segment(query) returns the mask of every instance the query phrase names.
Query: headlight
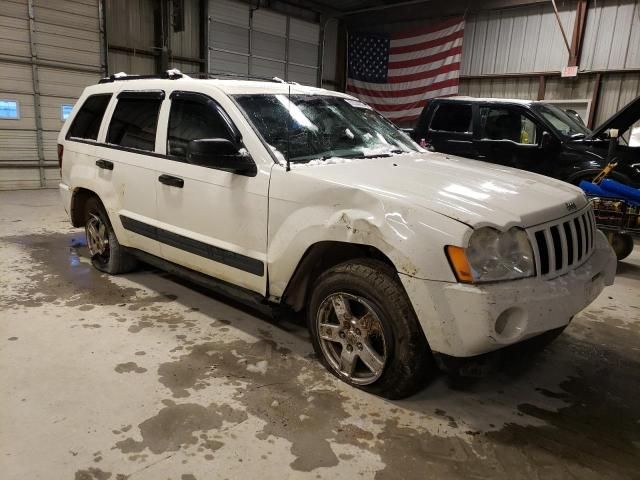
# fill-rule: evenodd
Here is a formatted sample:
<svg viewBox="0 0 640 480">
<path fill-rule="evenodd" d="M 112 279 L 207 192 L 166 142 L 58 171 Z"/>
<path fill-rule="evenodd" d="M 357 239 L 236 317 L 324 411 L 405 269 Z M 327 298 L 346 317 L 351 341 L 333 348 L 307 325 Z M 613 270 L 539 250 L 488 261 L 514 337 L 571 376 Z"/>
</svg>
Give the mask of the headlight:
<svg viewBox="0 0 640 480">
<path fill-rule="evenodd" d="M 533 276 L 535 272 L 535 267 L 532 248 L 526 232 L 522 229 L 515 227 L 504 233 L 492 228 L 485 227 L 477 230 L 472 234 L 467 249 L 451 246 L 447 246 L 447 253 L 453 269 L 458 280 L 464 282 L 488 282 L 521 278 Z"/>
</svg>

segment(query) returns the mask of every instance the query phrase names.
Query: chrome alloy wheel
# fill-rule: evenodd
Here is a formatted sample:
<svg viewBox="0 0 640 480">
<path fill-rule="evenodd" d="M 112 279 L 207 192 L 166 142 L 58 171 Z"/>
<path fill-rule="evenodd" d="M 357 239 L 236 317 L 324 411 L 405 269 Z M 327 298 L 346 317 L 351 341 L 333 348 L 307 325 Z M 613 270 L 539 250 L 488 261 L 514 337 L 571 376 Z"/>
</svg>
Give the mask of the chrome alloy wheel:
<svg viewBox="0 0 640 480">
<path fill-rule="evenodd" d="M 371 384 L 381 377 L 387 360 L 387 345 L 381 321 L 373 308 L 367 300 L 347 293 L 339 292 L 330 295 L 323 300 L 319 308 L 316 318 L 316 325 L 321 349 L 326 359 L 331 366 L 344 377 L 354 384 L 363 385 Z"/>
<path fill-rule="evenodd" d="M 97 255 L 107 259 L 109 255 L 109 237 L 107 227 L 100 217 L 92 213 L 86 224 L 85 228 L 87 239 L 87 244 L 91 257 Z"/>
</svg>

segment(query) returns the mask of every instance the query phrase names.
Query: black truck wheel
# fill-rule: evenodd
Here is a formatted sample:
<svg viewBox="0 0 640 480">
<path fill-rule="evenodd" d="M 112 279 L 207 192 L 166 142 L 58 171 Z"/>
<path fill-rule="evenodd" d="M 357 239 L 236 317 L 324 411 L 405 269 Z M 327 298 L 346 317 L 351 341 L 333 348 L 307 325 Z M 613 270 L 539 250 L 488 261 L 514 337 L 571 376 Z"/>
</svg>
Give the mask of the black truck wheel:
<svg viewBox="0 0 640 480">
<path fill-rule="evenodd" d="M 634 241 L 632 235 L 626 234 L 613 233 L 608 236 L 609 242 L 614 250 L 618 261 L 622 260 L 629 256 L 633 250 L 634 246 Z"/>
</svg>

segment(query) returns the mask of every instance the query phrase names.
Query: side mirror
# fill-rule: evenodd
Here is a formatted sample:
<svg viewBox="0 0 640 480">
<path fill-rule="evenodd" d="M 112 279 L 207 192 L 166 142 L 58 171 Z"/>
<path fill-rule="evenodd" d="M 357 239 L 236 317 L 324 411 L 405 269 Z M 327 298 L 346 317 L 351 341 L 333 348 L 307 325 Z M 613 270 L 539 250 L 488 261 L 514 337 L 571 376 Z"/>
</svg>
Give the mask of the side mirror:
<svg viewBox="0 0 640 480">
<path fill-rule="evenodd" d="M 547 131 L 543 131 L 541 138 L 540 144 L 539 145 L 540 149 L 545 150 L 549 150 L 555 147 L 556 143 L 556 139 Z"/>
<path fill-rule="evenodd" d="M 244 148 L 240 148 L 228 139 L 220 138 L 212 138 L 208 139 L 203 139 L 193 140 L 188 143 L 187 160 L 190 163 L 222 170 L 242 175 L 253 176 L 257 173 L 257 168 L 253 160 L 249 154 Z"/>
</svg>

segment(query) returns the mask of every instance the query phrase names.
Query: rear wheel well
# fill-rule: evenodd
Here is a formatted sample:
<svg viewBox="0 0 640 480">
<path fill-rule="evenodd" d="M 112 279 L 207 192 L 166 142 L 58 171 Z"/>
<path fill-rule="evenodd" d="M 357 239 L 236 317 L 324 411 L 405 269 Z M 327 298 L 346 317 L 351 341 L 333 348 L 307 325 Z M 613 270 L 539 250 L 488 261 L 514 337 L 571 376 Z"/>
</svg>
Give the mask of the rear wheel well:
<svg viewBox="0 0 640 480">
<path fill-rule="evenodd" d="M 74 191 L 71 203 L 71 213 L 70 215 L 72 223 L 74 227 L 82 227 L 85 223 L 85 206 L 88 199 L 95 196 L 99 199 L 99 197 L 93 191 L 83 188 L 79 188 Z"/>
<path fill-rule="evenodd" d="M 338 264 L 348 260 L 365 258 L 376 259 L 388 265 L 396 271 L 394 264 L 383 252 L 373 246 L 334 241 L 323 241 L 310 246 L 303 256 L 290 280 L 282 296 L 281 303 L 290 307 L 295 311 L 299 311 L 303 309 L 313 281 L 325 271 Z"/>
</svg>

